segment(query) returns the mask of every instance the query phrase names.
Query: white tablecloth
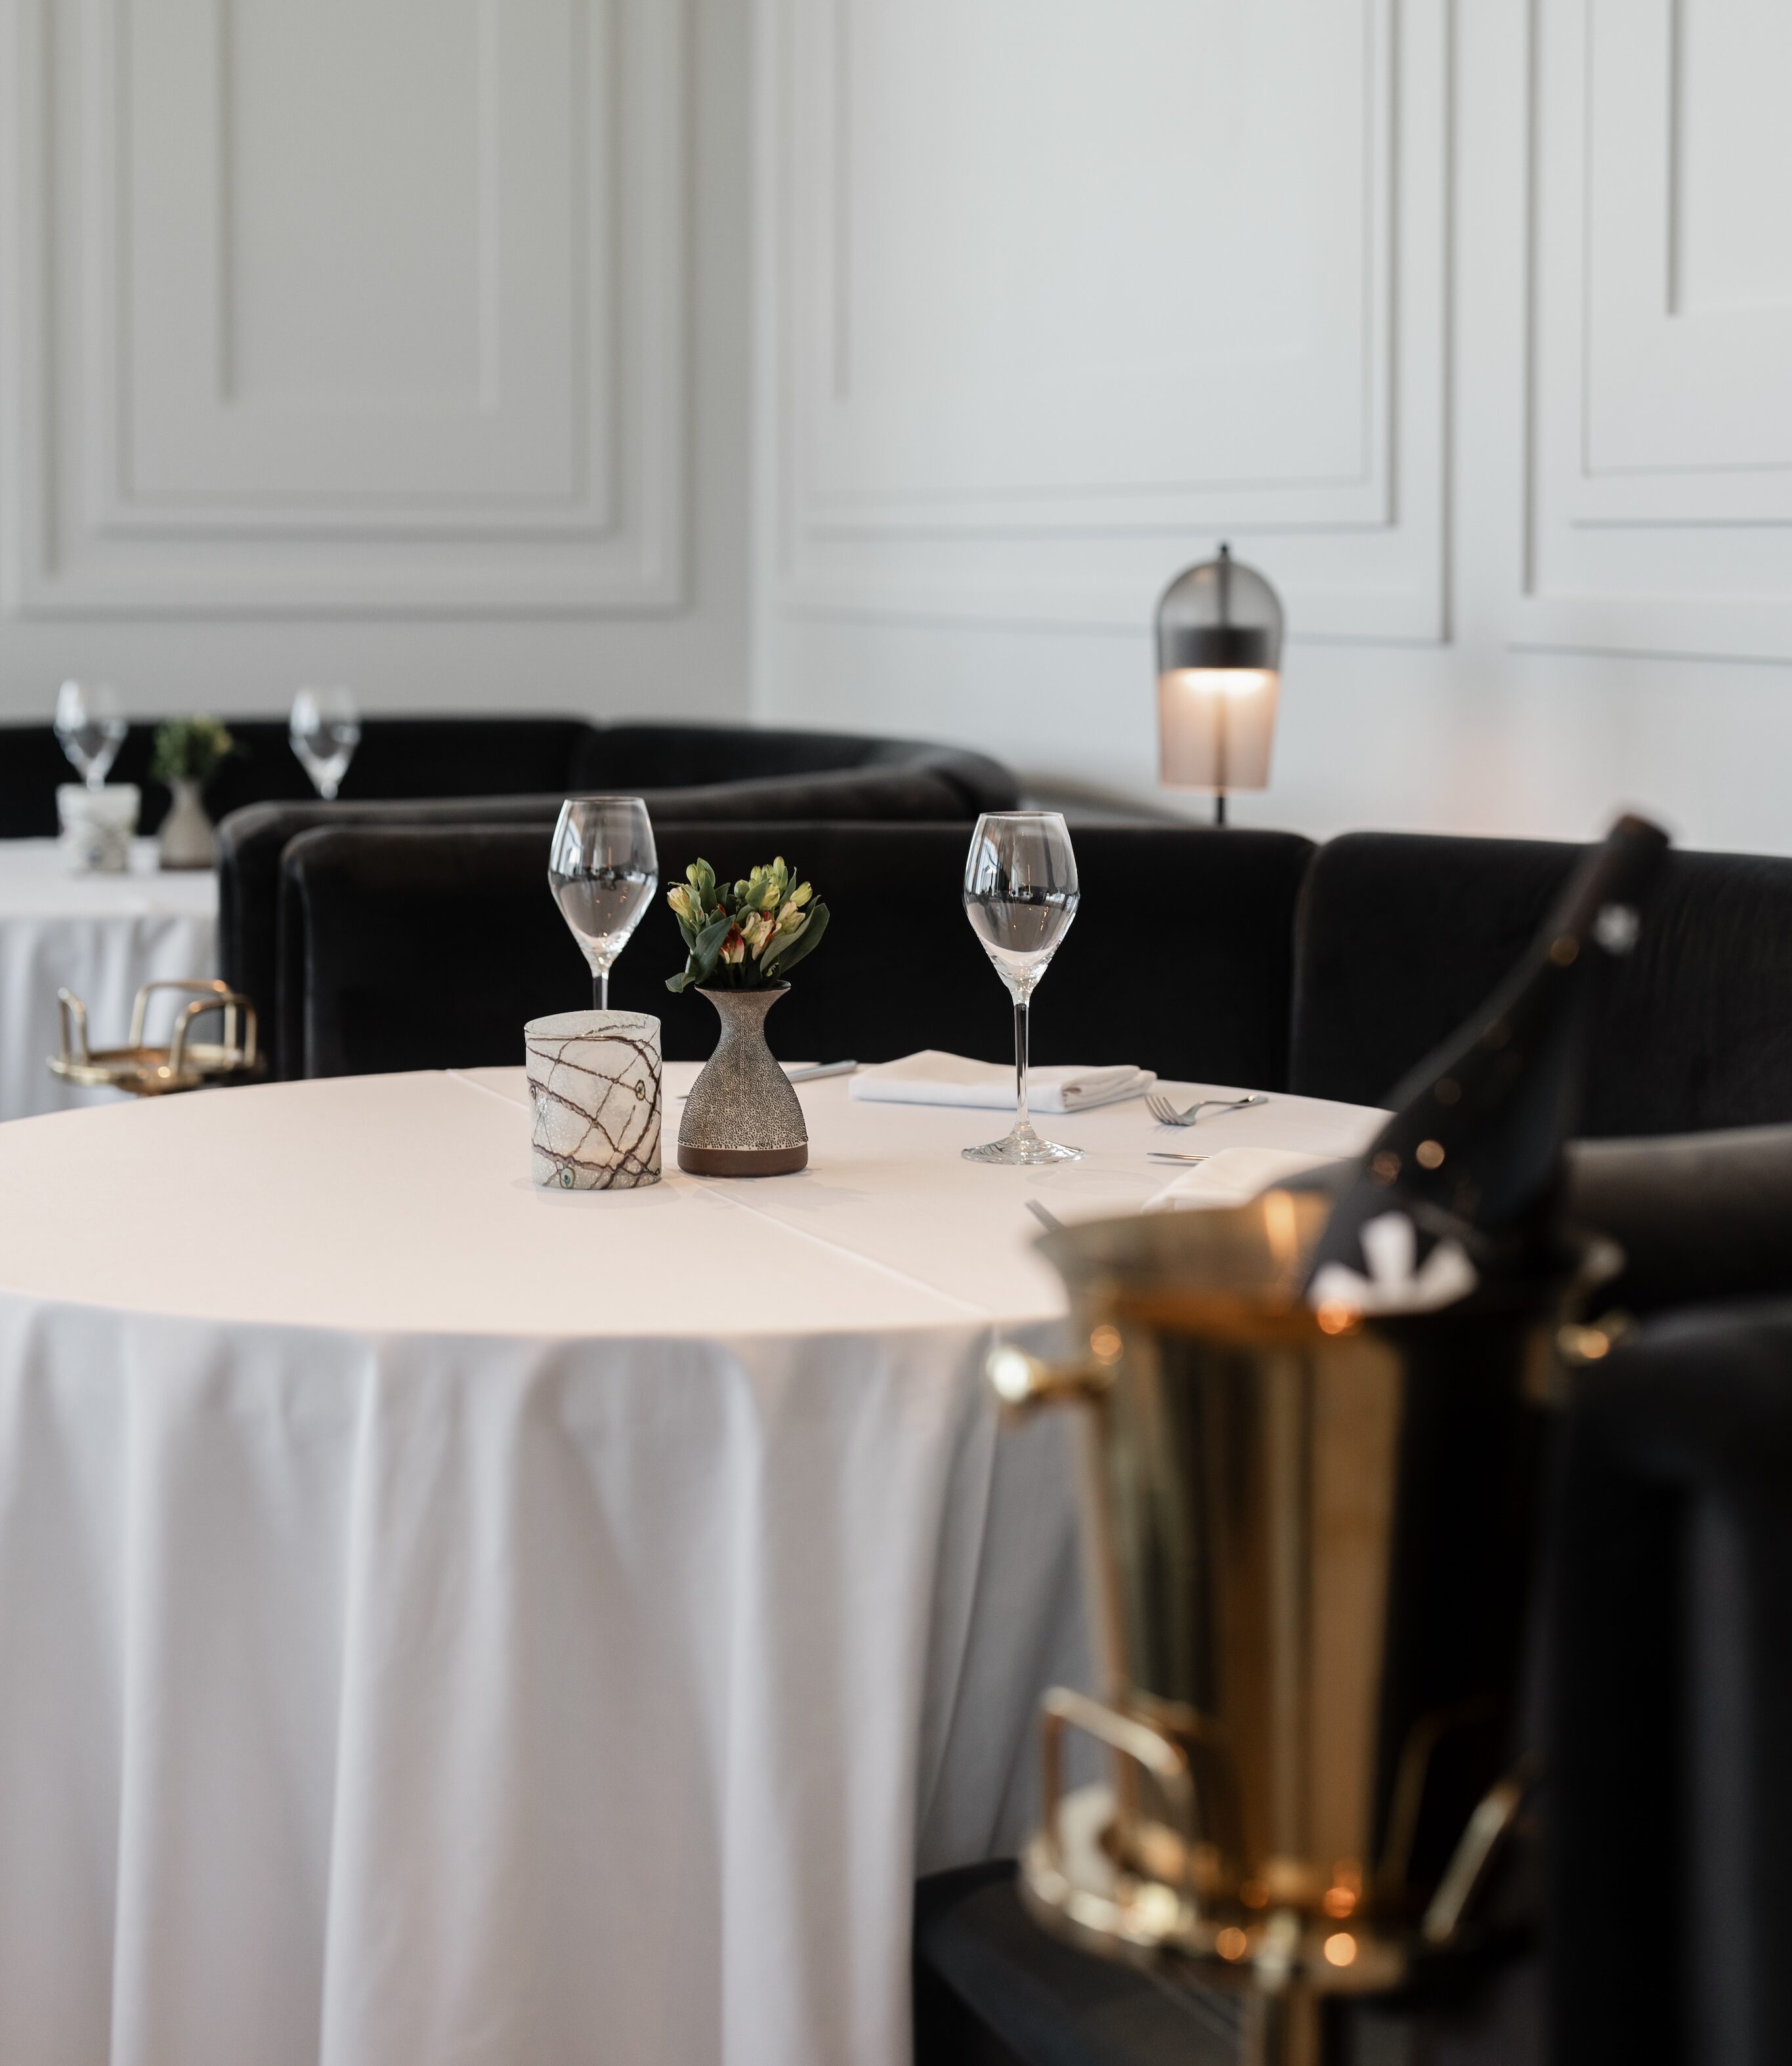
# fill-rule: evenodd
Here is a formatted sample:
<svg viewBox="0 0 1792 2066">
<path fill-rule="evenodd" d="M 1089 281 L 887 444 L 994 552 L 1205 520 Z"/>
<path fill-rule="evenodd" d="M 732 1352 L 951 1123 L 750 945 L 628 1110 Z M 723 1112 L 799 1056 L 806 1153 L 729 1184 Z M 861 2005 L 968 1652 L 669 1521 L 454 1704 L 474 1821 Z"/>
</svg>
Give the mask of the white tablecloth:
<svg viewBox="0 0 1792 2066">
<path fill-rule="evenodd" d="M 53 840 L 0 840 L 0 1120 L 109 1100 L 116 1094 L 61 1085 L 48 1074 L 47 1059 L 59 1047 L 56 992 L 66 986 L 87 1004 L 90 1040 L 95 1047 L 122 1045 L 127 1037 L 131 1004 L 138 988 L 150 979 L 212 976 L 216 972 L 216 878 L 208 872 L 159 873 L 153 841 L 134 842 L 130 874 L 71 876 Z M 151 1021 L 151 1037 L 163 1037 L 176 1005 L 165 1000 Z"/>
<path fill-rule="evenodd" d="M 71 1113 L 0 1128 L 0 2057 L 9 2066 L 907 2066 L 909 1901 L 915 1874 L 1015 1847 L 1034 1811 L 1029 1764 L 1038 1691 L 1082 1667 L 1066 1416 L 998 1434 L 981 1367 L 998 1332 L 1050 1345 L 1062 1310 L 1058 1281 L 1032 1253 L 1029 1196 L 1066 1212 L 1125 1208 L 1162 1185 L 1139 1104 L 1053 1122 L 1091 1159 L 1042 1172 L 973 1168 L 957 1151 L 991 1132 L 991 1115 L 852 1104 L 839 1080 L 806 1087 L 813 1162 L 800 1177 L 598 1195 L 532 1188 L 520 1070 L 274 1085 Z M 1203 1125 L 1203 1141 L 1351 1148 L 1372 1122 L 1353 1109 L 1289 1099 Z"/>
</svg>

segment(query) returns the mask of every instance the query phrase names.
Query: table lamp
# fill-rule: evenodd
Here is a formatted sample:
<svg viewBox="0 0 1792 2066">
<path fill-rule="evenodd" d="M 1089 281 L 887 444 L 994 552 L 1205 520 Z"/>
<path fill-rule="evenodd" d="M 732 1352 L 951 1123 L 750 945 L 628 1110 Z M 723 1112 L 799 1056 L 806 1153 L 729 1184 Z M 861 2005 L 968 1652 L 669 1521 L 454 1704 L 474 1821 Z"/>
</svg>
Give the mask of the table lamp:
<svg viewBox="0 0 1792 2066">
<path fill-rule="evenodd" d="M 1274 590 L 1260 573 L 1232 560 L 1229 545 L 1221 543 L 1216 559 L 1187 569 L 1164 592 L 1156 613 L 1161 785 L 1212 791 L 1216 797 L 1215 823 L 1224 825 L 1229 791 L 1267 788 L 1278 691 L 1284 613 Z"/>
</svg>

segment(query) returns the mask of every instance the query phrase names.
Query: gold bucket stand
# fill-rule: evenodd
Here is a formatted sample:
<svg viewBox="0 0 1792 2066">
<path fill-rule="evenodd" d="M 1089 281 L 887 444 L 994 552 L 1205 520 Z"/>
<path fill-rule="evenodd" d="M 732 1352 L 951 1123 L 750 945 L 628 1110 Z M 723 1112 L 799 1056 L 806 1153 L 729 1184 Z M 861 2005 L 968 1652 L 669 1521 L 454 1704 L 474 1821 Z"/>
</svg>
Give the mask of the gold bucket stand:
<svg viewBox="0 0 1792 2066">
<path fill-rule="evenodd" d="M 47 1063 L 51 1073 L 61 1080 L 86 1086 L 106 1086 L 138 1096 L 160 1096 L 208 1086 L 253 1080 L 265 1072 L 265 1059 L 258 1051 L 258 1019 L 253 1003 L 220 981 L 182 978 L 156 980 L 140 987 L 135 998 L 128 1044 L 123 1047 L 90 1049 L 85 1004 L 65 987 L 57 992 L 62 1047 Z M 144 1044 L 148 999 L 157 990 L 191 994 L 193 999 L 178 1011 L 166 1048 Z M 196 1020 L 213 1011 L 223 1012 L 222 1040 L 203 1043 L 190 1038 Z"/>
</svg>

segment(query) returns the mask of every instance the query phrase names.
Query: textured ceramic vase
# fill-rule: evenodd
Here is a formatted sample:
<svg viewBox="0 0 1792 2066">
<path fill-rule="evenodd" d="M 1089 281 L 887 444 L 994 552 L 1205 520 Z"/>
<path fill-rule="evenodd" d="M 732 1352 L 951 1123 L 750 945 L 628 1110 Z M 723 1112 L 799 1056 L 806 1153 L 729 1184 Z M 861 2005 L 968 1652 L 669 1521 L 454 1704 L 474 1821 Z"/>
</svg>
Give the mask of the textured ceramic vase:
<svg viewBox="0 0 1792 2066">
<path fill-rule="evenodd" d="M 764 1023 L 767 1014 L 789 986 L 779 985 L 756 990 L 704 989 L 701 993 L 714 1006 L 721 1021 L 721 1039 L 686 1102 L 677 1157 L 681 1169 L 695 1175 L 758 1177 L 795 1173 L 807 1165 L 807 1136 L 800 1101 L 766 1043 Z"/>
<path fill-rule="evenodd" d="M 215 857 L 215 829 L 201 803 L 201 784 L 196 780 L 174 777 L 169 784 L 173 797 L 172 808 L 162 823 L 158 837 L 158 863 L 163 869 L 210 869 Z"/>
<path fill-rule="evenodd" d="M 525 1027 L 525 1063 L 532 1111 L 532 1166 L 536 1183 L 566 1190 L 627 1189 L 656 1185 L 661 1178 L 661 1086 L 660 1021 L 653 1015 L 588 1010 L 530 1021 Z"/>
</svg>

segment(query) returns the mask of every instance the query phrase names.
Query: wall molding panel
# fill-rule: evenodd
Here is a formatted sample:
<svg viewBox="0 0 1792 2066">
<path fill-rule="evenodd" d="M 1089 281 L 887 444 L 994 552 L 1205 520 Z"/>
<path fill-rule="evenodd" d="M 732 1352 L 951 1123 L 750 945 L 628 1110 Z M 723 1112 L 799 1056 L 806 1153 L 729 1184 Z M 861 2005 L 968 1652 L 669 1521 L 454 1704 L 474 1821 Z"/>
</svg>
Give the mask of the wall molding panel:
<svg viewBox="0 0 1792 2066">
<path fill-rule="evenodd" d="M 14 504 L 0 522 L 0 602 L 26 616 L 640 613 L 678 607 L 685 594 L 687 51 L 685 0 L 309 0 L 302 9 L 222 0 L 10 0 L 17 58 L 0 120 L 13 211 L 0 442 L 18 456 Z"/>
<path fill-rule="evenodd" d="M 1094 11 L 1064 0 L 767 0 L 765 65 L 767 403 L 779 601 L 797 612 L 1139 629 L 1165 579 L 1222 533 L 1271 553 L 1301 636 L 1423 642 L 1446 636 L 1450 10 L 1447 0 L 1284 0 L 1241 10 L 1215 0 L 1123 0 Z"/>
<path fill-rule="evenodd" d="M 1758 660 L 1792 659 L 1792 237 L 1783 219 L 1792 145 L 1783 118 L 1784 84 L 1792 65 L 1792 15 L 1774 0 L 1536 0 L 1531 79 L 1531 285 L 1524 551 L 1511 642 L 1547 648 Z"/>
</svg>

